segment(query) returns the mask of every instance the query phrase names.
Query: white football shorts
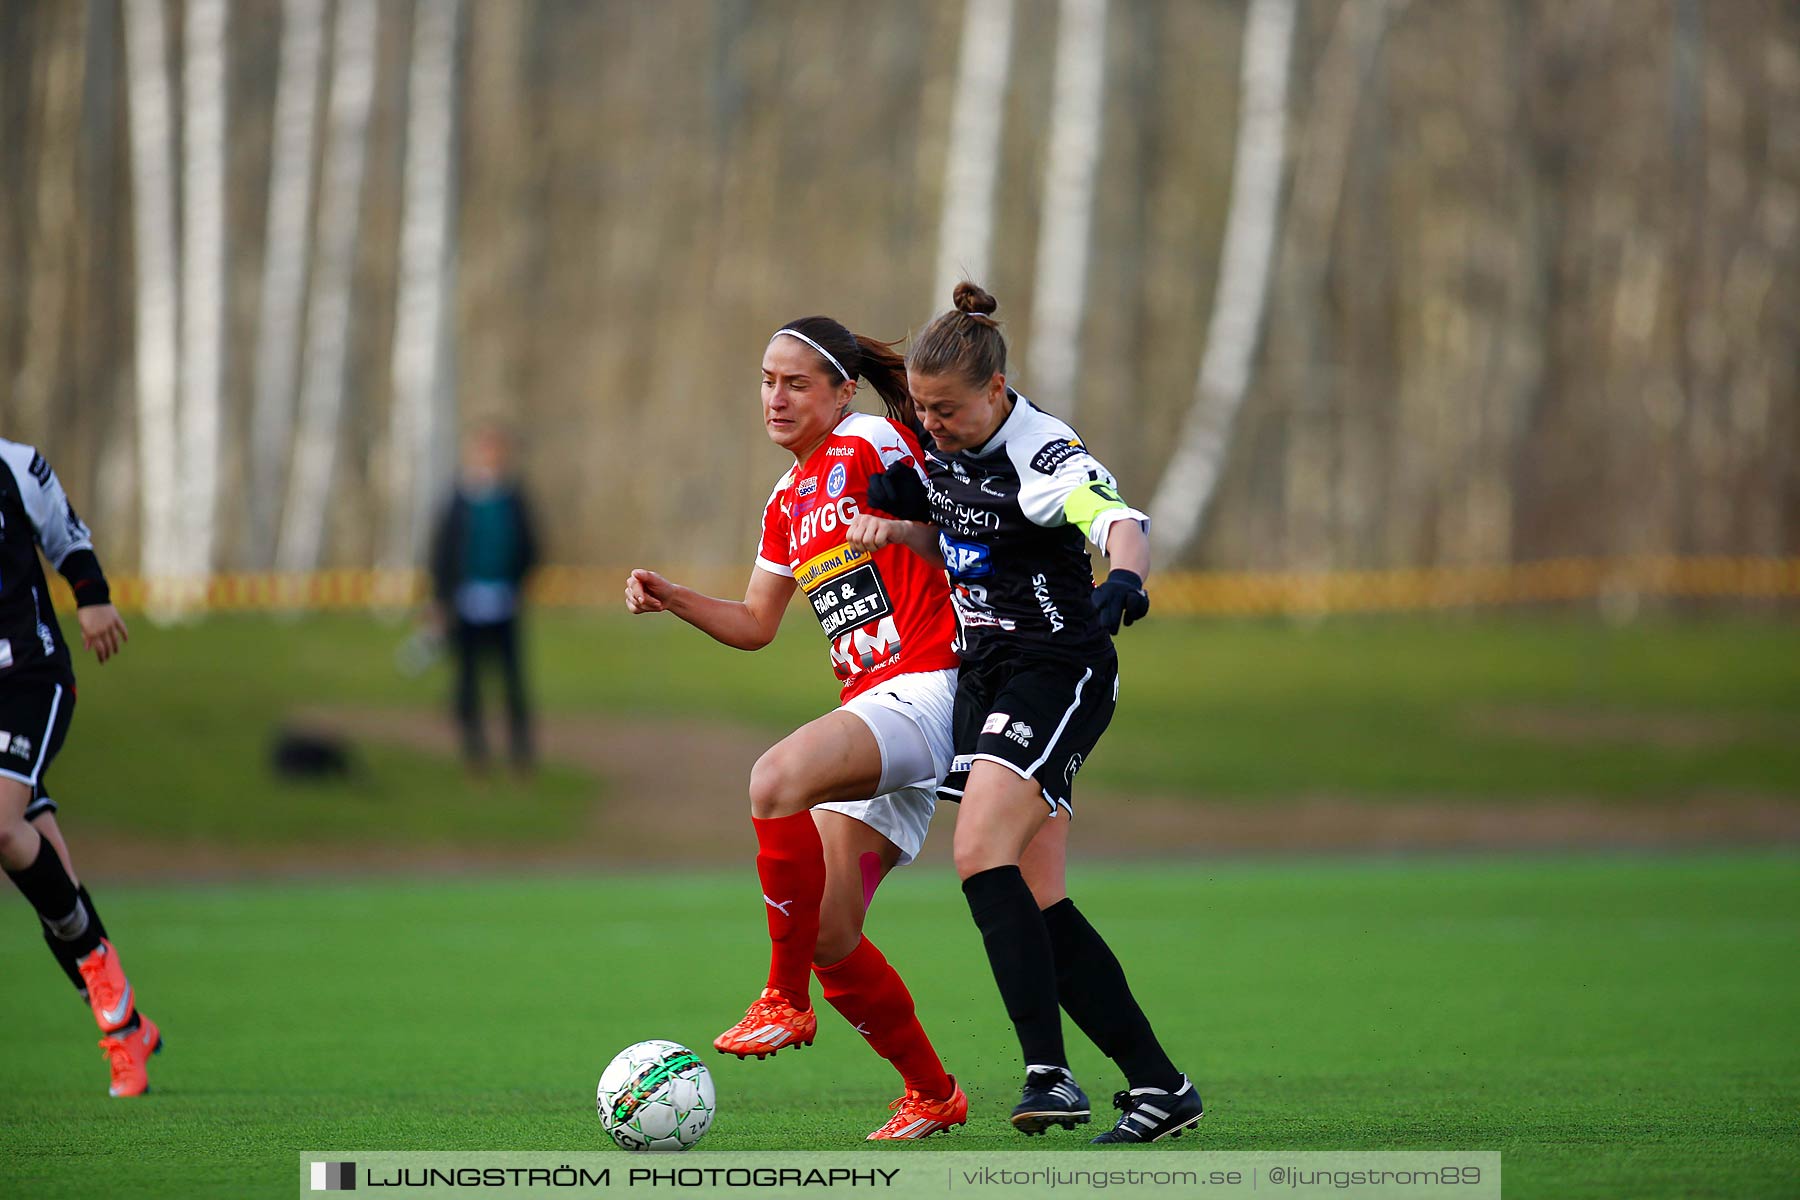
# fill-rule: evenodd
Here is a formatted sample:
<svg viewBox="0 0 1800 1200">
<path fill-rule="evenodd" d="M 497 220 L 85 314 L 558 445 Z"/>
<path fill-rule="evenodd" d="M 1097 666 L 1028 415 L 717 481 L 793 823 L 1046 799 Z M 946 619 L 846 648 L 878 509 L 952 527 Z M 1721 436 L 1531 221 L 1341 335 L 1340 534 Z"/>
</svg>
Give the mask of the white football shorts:
<svg viewBox="0 0 1800 1200">
<path fill-rule="evenodd" d="M 882 756 L 882 771 L 877 795 L 870 799 L 825 803 L 815 807 L 845 814 L 870 826 L 894 843 L 901 851 L 899 866 L 911 862 L 922 848 L 935 807 L 937 785 L 948 771 L 953 754 L 952 720 L 958 675 L 955 669 L 900 674 L 851 699 L 842 708 L 860 718 L 874 735 Z"/>
</svg>

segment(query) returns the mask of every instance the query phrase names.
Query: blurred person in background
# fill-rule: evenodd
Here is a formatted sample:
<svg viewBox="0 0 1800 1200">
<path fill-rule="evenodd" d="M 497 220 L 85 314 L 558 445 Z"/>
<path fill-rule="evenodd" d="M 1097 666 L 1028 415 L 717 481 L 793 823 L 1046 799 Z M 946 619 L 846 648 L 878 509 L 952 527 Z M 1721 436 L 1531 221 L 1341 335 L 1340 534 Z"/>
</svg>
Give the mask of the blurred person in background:
<svg viewBox="0 0 1800 1200">
<path fill-rule="evenodd" d="M 715 1039 L 715 1050 L 760 1058 L 785 1047 L 812 1044 L 818 1026 L 808 983 L 816 972 L 825 998 L 901 1074 L 906 1091 L 889 1106 L 894 1115 L 867 1140 L 917 1140 L 966 1122 L 969 1099 L 943 1065 L 917 1017 L 913 998 L 897 971 L 862 931 L 867 909 L 882 878 L 920 852 L 934 808 L 936 785 L 948 768 L 955 678 L 954 627 L 941 563 L 927 563 L 902 548 L 861 555 L 846 548 L 844 531 L 865 504 L 867 479 L 884 469 L 921 471 L 903 360 L 887 343 L 853 333 L 831 317 L 813 316 L 790 322 L 773 334 L 762 359 L 762 416 L 768 438 L 795 457 L 765 504 L 760 544 L 743 602 L 709 598 L 642 568 L 631 573 L 625 595 L 632 614 L 670 612 L 728 646 L 757 651 L 773 641 L 796 587 L 805 592 L 830 645 L 842 706 L 804 725 L 765 753 L 752 769 L 749 791 L 771 950 L 768 984 L 742 1020 Z M 886 403 L 887 418 L 853 411 L 858 377 L 869 380 Z"/>
<path fill-rule="evenodd" d="M 1011 1122 L 1028 1135 L 1089 1122 L 1089 1103 L 1069 1069 L 1059 1008 L 1125 1073 L 1128 1088 L 1113 1097 L 1121 1116 L 1095 1143 L 1133 1144 L 1179 1135 L 1203 1116 L 1200 1095 L 1164 1052 L 1113 951 L 1066 894 L 1066 862 L 1074 778 L 1112 719 L 1118 695 L 1118 663 L 1111 636 L 1147 613 L 1148 518 L 1122 501 L 1113 478 L 1070 427 L 1006 386 L 1006 344 L 993 317 L 995 298 L 966 280 L 954 289 L 953 305 L 918 336 L 908 354 L 908 388 L 931 447 L 926 457 L 928 486 L 911 470 L 889 470 L 869 481 L 869 505 L 900 520 L 865 514 L 851 527 L 849 545 L 870 550 L 903 544 L 948 569 L 958 623 L 961 670 L 955 704 L 955 761 L 939 791 L 962 802 L 953 842 L 956 868 L 1024 1058 L 1027 1079 Z M 1089 542 L 1111 560 L 1111 574 L 1095 588 L 1087 547 Z"/>
<path fill-rule="evenodd" d="M 480 672 L 484 658 L 497 657 L 504 678 L 513 768 L 525 776 L 534 766 L 534 740 L 521 660 L 520 623 L 525 580 L 537 561 L 537 539 L 530 506 L 512 468 L 512 444 L 505 430 L 487 424 L 474 430 L 465 441 L 461 477 L 434 528 L 429 555 L 433 591 L 432 624 L 447 640 L 456 659 L 453 710 L 460 728 L 463 759 L 471 772 L 486 771 L 488 755 L 480 698 Z"/>
<path fill-rule="evenodd" d="M 83 645 L 103 664 L 127 641 L 127 628 L 114 606 L 87 527 L 80 521 L 49 464 L 31 446 L 0 439 L 0 865 L 37 912 L 48 948 L 90 1008 L 103 1036 L 98 1044 L 110 1061 L 112 1097 L 136 1096 L 149 1091 L 146 1060 L 162 1048 L 158 1026 L 137 1011 L 134 993 L 89 893 L 76 876 L 47 782 L 47 773 L 70 728 L 76 695 L 72 657 L 51 606 L 48 585 L 38 557 L 39 548 L 74 590 Z"/>
</svg>

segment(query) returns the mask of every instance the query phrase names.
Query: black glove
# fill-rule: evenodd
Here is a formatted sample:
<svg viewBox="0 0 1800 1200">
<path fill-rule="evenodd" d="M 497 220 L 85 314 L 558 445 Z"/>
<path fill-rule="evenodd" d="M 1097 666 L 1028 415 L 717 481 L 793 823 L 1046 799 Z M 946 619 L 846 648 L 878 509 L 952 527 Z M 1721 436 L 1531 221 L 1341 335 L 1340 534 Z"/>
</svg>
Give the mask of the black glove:
<svg viewBox="0 0 1800 1200">
<path fill-rule="evenodd" d="M 1092 600 L 1096 614 L 1103 628 L 1110 634 L 1119 634 L 1122 616 L 1124 625 L 1129 626 L 1146 615 L 1150 606 L 1141 577 L 1135 573 L 1124 569 L 1113 569 L 1105 581 L 1094 589 Z"/>
<path fill-rule="evenodd" d="M 930 522 L 931 514 L 927 489 L 912 466 L 903 462 L 894 464 L 885 470 L 870 477 L 868 491 L 868 505 L 901 521 Z"/>
</svg>

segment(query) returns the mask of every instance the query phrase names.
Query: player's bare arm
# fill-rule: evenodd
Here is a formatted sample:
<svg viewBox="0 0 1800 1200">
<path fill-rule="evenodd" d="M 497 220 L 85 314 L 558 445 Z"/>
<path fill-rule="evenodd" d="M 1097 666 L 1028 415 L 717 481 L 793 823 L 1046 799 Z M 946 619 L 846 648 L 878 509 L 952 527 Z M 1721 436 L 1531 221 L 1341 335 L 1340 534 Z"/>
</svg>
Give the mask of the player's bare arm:
<svg viewBox="0 0 1800 1200">
<path fill-rule="evenodd" d="M 627 610 L 635 615 L 669 612 L 722 643 L 746 651 L 759 650 L 774 640 L 795 586 L 792 578 L 754 569 L 742 602 L 708 596 L 669 580 L 652 570 L 636 569 L 631 572 L 626 587 Z"/>
<path fill-rule="evenodd" d="M 1150 571 L 1150 549 L 1147 535 L 1140 523 L 1133 521 L 1119 521 L 1109 529 L 1104 553 L 1113 569 L 1130 571 L 1144 581 L 1148 579 Z"/>
<path fill-rule="evenodd" d="M 854 548 L 866 552 L 871 552 L 889 545 L 904 545 L 935 567 L 941 567 L 943 562 L 935 525 L 898 520 L 865 512 L 857 516 L 848 527 L 845 541 Z"/>
</svg>

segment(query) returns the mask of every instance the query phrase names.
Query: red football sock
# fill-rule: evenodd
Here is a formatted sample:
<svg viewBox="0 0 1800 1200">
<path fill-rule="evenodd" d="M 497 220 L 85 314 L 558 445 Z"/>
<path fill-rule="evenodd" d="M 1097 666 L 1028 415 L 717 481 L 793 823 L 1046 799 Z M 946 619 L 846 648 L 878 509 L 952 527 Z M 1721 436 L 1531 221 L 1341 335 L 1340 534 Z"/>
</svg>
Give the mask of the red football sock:
<svg viewBox="0 0 1800 1200">
<path fill-rule="evenodd" d="M 804 1010 L 810 1007 L 809 989 L 812 957 L 817 943 L 826 870 L 822 843 L 810 811 L 771 819 L 751 818 L 759 843 L 757 867 L 763 890 L 772 948 L 768 986 L 780 992 L 795 1007 Z"/>
<path fill-rule="evenodd" d="M 864 938 L 850 954 L 835 964 L 815 968 L 826 1000 L 867 1039 L 872 1048 L 900 1072 L 907 1088 L 936 1101 L 950 1098 L 954 1086 L 915 1014 L 914 1001 L 900 976 L 874 944 Z"/>
</svg>

